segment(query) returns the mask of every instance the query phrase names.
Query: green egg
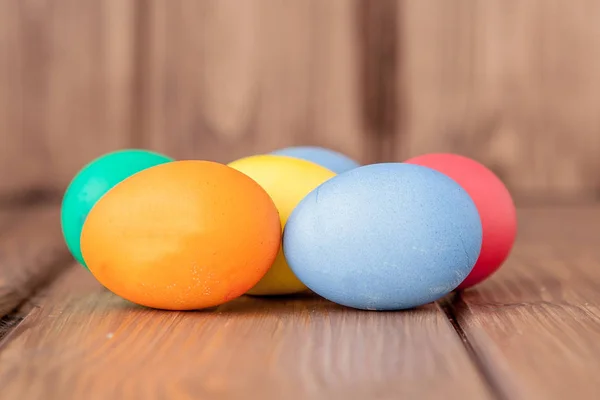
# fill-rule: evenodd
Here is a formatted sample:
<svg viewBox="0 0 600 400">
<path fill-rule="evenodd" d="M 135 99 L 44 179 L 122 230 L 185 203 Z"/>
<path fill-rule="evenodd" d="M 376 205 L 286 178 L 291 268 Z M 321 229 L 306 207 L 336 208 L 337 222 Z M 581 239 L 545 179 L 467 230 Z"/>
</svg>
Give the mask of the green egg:
<svg viewBox="0 0 600 400">
<path fill-rule="evenodd" d="M 74 258 L 87 268 L 80 247 L 80 238 L 84 223 L 90 211 L 99 199 L 112 188 L 125 179 L 138 172 L 154 166 L 172 161 L 169 157 L 145 150 L 127 149 L 106 154 L 96 159 L 81 169 L 71 182 L 64 195 L 61 210 L 61 220 L 62 230 L 67 246 Z"/>
</svg>

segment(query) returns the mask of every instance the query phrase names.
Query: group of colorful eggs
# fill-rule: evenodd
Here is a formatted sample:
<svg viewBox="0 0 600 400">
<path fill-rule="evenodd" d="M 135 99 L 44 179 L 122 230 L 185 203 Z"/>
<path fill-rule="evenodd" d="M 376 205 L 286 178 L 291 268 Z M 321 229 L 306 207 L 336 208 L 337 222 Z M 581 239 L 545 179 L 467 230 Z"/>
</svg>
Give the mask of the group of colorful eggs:
<svg viewBox="0 0 600 400">
<path fill-rule="evenodd" d="M 147 307 L 172 310 L 191 310 L 216 306 L 245 294 L 260 296 L 292 294 L 309 290 L 340 305 L 367 310 L 398 310 L 419 306 L 439 299 L 456 289 L 464 289 L 483 281 L 501 266 L 512 248 L 516 234 L 516 211 L 507 188 L 490 170 L 474 160 L 454 154 L 428 154 L 399 163 L 382 163 L 362 166 L 340 153 L 317 147 L 293 147 L 262 155 L 256 155 L 225 164 L 196 160 L 176 161 L 163 155 L 143 150 L 125 150 L 106 154 L 84 167 L 75 177 L 66 191 L 62 207 L 62 229 L 69 250 L 106 288 L 125 299 Z"/>
</svg>

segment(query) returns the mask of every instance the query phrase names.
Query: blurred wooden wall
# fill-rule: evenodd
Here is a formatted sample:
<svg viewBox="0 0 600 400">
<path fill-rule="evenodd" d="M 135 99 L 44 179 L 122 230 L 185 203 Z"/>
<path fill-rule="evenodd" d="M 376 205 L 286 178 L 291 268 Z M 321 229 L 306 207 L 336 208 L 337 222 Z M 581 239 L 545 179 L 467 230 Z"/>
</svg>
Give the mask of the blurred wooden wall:
<svg viewBox="0 0 600 400">
<path fill-rule="evenodd" d="M 399 160 L 424 152 L 451 151 L 471 156 L 489 165 L 503 178 L 517 197 L 595 199 L 600 192 L 600 4 L 593 0 L 415 0 L 399 1 L 377 0 L 169 0 L 157 1 L 109 0 L 0 0 L 0 197 L 36 189 L 62 190 L 79 167 L 102 153 L 124 147 L 147 147 L 180 158 L 201 158 L 224 161 L 293 144 L 317 144 L 340 150 L 363 162 Z"/>
</svg>

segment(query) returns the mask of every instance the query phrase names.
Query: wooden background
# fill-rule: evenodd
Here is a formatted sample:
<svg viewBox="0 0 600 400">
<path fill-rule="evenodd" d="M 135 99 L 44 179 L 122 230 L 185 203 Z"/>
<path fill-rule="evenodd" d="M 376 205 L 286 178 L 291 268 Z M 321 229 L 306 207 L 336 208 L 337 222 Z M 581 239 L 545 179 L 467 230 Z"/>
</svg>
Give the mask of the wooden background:
<svg viewBox="0 0 600 400">
<path fill-rule="evenodd" d="M 597 201 L 600 197 L 600 0 L 577 0 L 0 0 L 0 397 L 9 399 L 130 398 L 176 398 L 345 399 L 386 398 L 530 400 L 596 399 L 600 386 L 600 250 L 598 243 L 600 204 L 558 207 L 539 203 Z M 268 299 L 243 297 L 210 311 L 178 313 L 139 309 L 109 293 L 85 270 L 73 262 L 60 232 L 58 203 L 21 204 L 41 194 L 57 199 L 74 174 L 86 163 L 105 152 L 127 147 L 145 147 L 180 158 L 202 158 L 223 161 L 295 144 L 318 144 L 344 152 L 364 163 L 405 159 L 424 152 L 451 151 L 474 157 L 494 169 L 513 192 L 519 204 L 519 238 L 506 265 L 482 285 L 414 310 L 395 313 L 360 312 L 311 297 Z"/>
<path fill-rule="evenodd" d="M 453 0 L 361 0 L 203 0 L 138 1 L 128 0 L 0 0 L 0 197 L 9 198 L 35 190 L 60 192 L 82 165 L 105 152 L 130 146 L 151 148 L 179 158 L 201 158 L 224 161 L 293 144 L 317 144 L 339 150 L 363 162 L 402 160 L 409 156 L 432 151 L 454 151 L 476 158 L 496 170 L 518 199 L 594 201 L 600 192 L 600 2 L 592 0 Z"/>
</svg>

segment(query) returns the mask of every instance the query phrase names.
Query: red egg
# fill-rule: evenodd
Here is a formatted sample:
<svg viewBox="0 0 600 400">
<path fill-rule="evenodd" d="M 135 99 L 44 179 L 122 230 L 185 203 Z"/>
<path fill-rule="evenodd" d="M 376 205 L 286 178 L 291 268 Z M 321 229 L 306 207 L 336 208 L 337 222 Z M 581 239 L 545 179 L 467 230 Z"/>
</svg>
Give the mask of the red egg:
<svg viewBox="0 0 600 400">
<path fill-rule="evenodd" d="M 490 170 L 478 162 L 466 157 L 454 154 L 435 153 L 418 156 L 404 162 L 431 168 L 443 173 L 453 179 L 467 191 L 476 205 L 480 215 L 483 232 L 482 248 L 478 259 L 472 271 L 457 289 L 464 289 L 475 285 L 481 282 L 498 270 L 508 256 L 514 244 L 517 230 L 516 210 L 511 196 L 508 190 L 501 180 Z"/>
</svg>

